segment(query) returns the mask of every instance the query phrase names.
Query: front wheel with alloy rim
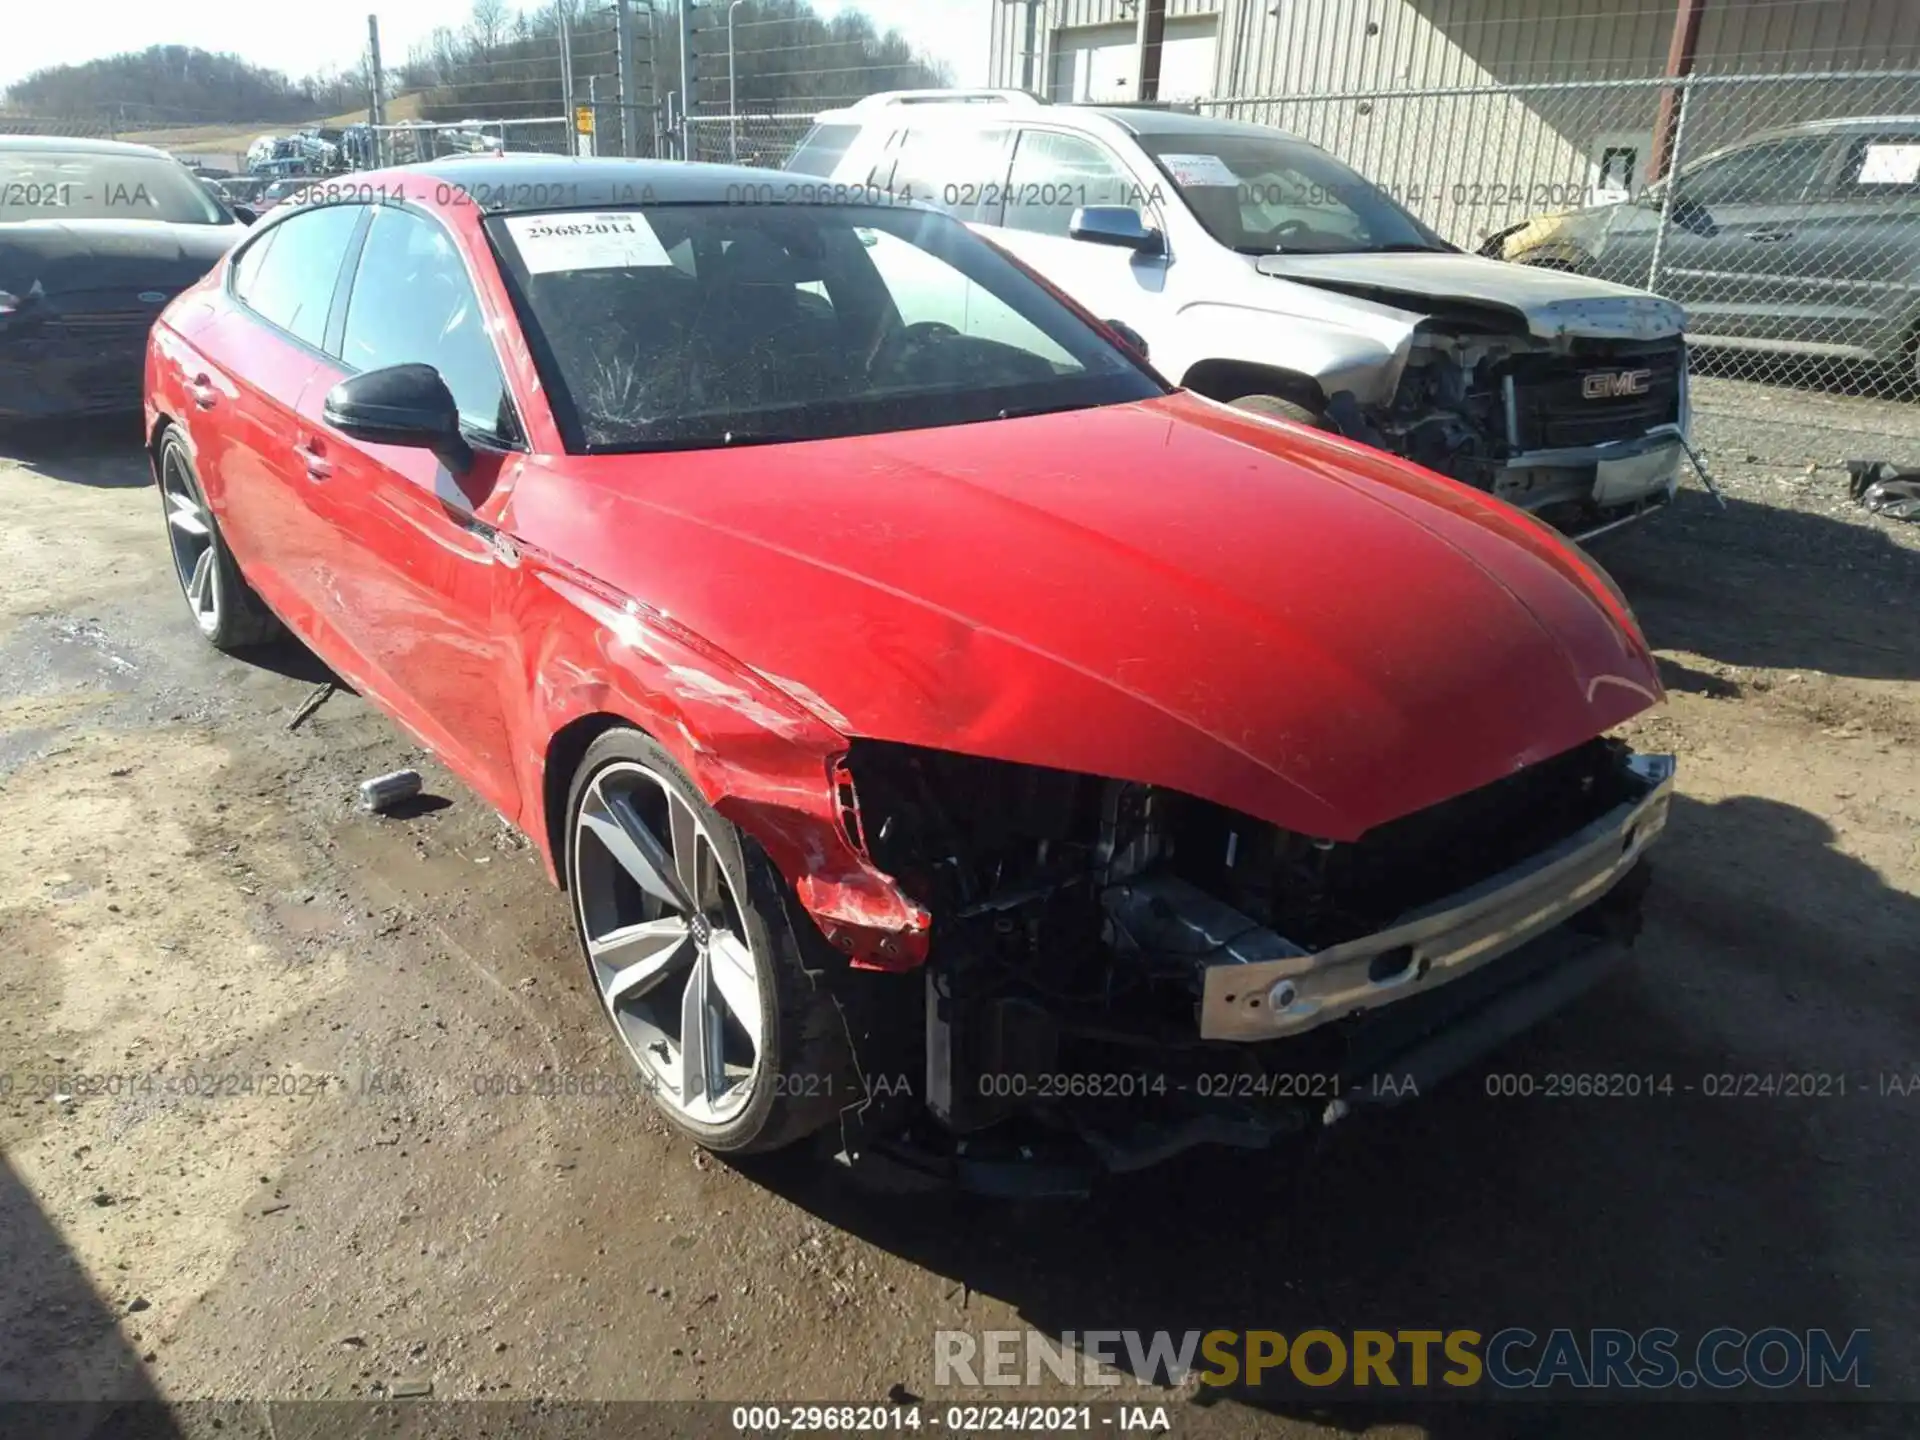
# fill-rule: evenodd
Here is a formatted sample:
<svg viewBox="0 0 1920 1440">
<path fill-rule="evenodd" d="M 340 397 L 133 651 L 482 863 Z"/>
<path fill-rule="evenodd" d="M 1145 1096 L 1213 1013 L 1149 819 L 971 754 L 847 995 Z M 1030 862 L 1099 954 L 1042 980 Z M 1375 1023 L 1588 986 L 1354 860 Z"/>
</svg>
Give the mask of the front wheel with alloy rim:
<svg viewBox="0 0 1920 1440">
<path fill-rule="evenodd" d="M 843 1020 L 825 986 L 825 967 L 836 959 L 801 918 L 789 924 L 782 879 L 762 853 L 710 807 L 666 751 L 638 731 L 617 728 L 591 745 L 572 782 L 568 811 L 567 883 L 591 981 L 606 1015 L 659 1108 L 675 1126 L 710 1151 L 745 1153 L 779 1149 L 822 1127 L 855 1099 Z"/>
<path fill-rule="evenodd" d="M 205 497 L 185 437 L 171 427 L 162 438 L 156 461 L 160 493 L 174 569 L 198 629 L 218 650 L 231 651 L 265 643 L 281 634 L 280 623 L 245 580 L 227 548 Z"/>
<path fill-rule="evenodd" d="M 1285 398 L 1268 394 L 1254 394 L 1240 397 L 1230 402 L 1234 408 L 1322 430 L 1332 430 L 1333 426 L 1325 414 Z"/>
</svg>

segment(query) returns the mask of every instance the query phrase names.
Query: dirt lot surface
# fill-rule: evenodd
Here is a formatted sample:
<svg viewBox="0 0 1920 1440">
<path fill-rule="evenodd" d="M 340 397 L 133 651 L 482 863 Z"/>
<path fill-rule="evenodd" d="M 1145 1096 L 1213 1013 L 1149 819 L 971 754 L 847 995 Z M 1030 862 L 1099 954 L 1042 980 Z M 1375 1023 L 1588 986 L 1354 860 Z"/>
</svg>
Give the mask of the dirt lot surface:
<svg viewBox="0 0 1920 1440">
<path fill-rule="evenodd" d="M 1723 384 L 1700 428 L 1730 510 L 1689 488 L 1680 507 L 1603 550 L 1662 657 L 1672 702 L 1630 728 L 1637 744 L 1679 753 L 1682 794 L 1658 854 L 1647 931 L 1630 968 L 1477 1072 L 1301 1155 L 1206 1154 L 1116 1183 L 1087 1204 L 1036 1207 L 863 1198 L 797 1160 L 733 1169 L 672 1138 L 639 1097 L 501 1094 L 625 1072 L 581 976 L 564 906 L 521 839 L 353 694 L 338 694 L 294 732 L 286 722 L 326 672 L 292 648 L 249 663 L 217 656 L 188 624 L 134 436 L 98 431 L 0 445 L 0 1114 L 1 1397 L 362 1398 L 429 1381 L 434 1397 L 865 1399 L 932 1394 L 933 1331 L 1469 1326 L 1871 1329 L 1877 1394 L 1920 1398 L 1920 702 L 1920 528 L 1861 515 L 1825 464 L 1858 452 L 1920 462 L 1909 406 Z M 1207 1418 L 1274 1435 L 1620 1434 L 1621 1417 L 1600 1407 L 1541 1425 L 1236 1397 Z M 1491 1099 L 1486 1073 L 1670 1075 L 1675 1093 L 1643 1099 Z M 386 821 L 354 813 L 358 779 L 416 763 L 443 804 Z M 1897 1422 L 1859 1407 L 1842 1422 L 1775 1406 L 1745 1433 L 1837 1433 Z M 1819 1097 L 1709 1096 L 1713 1076 L 1829 1076 Z M 1199 1411 L 1187 1392 L 1139 1391 L 1174 1407 L 1176 1436 Z"/>
</svg>

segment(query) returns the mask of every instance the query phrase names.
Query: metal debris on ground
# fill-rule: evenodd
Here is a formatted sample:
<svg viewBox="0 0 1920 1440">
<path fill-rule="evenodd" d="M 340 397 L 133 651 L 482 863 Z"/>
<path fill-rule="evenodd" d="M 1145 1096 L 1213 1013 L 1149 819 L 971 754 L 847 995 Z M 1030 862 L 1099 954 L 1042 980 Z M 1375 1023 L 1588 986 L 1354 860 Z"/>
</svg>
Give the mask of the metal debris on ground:
<svg viewBox="0 0 1920 1440">
<path fill-rule="evenodd" d="M 335 693 L 337 687 L 334 682 L 330 681 L 317 686 L 285 725 L 288 731 L 295 730 Z"/>
<path fill-rule="evenodd" d="M 1895 519 L 1920 521 L 1920 469 L 1905 469 L 1886 461 L 1855 460 L 1847 462 L 1850 498 L 1874 513 Z"/>
<path fill-rule="evenodd" d="M 383 813 L 400 803 L 418 796 L 422 789 L 422 778 L 416 770 L 406 769 L 363 781 L 359 788 L 360 808 L 371 813 Z"/>
</svg>

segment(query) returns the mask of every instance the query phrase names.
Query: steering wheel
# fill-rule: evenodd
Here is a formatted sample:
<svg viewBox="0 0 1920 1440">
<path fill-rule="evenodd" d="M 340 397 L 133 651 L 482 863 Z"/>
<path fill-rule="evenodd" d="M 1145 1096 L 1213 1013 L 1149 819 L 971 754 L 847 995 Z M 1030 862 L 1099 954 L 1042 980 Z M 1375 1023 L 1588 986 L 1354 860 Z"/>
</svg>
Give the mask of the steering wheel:
<svg viewBox="0 0 1920 1440">
<path fill-rule="evenodd" d="M 1310 223 L 1297 217 L 1285 219 L 1268 234 L 1270 238 L 1277 241 L 1289 236 L 1310 232 L 1313 228 Z"/>
<path fill-rule="evenodd" d="M 898 352 L 930 343 L 940 343 L 950 338 L 958 338 L 961 332 L 948 323 L 939 321 L 921 321 L 906 325 L 899 330 L 884 335 L 868 359 L 867 370 L 870 375 L 886 361 L 890 362 Z"/>
</svg>

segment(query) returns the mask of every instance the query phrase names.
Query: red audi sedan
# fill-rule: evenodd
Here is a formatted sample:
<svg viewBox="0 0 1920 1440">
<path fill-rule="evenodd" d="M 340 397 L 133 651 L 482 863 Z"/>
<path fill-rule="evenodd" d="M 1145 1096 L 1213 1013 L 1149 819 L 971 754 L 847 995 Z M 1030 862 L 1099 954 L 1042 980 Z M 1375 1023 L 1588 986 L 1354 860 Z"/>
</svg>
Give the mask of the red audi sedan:
<svg viewBox="0 0 1920 1440">
<path fill-rule="evenodd" d="M 1663 696 L 1648 649 L 1616 587 L 1582 552 L 1500 502 L 1376 451 L 1176 392 L 1105 328 L 959 222 L 888 198 L 728 167 L 514 157 L 421 166 L 309 187 L 168 308 L 149 341 L 146 419 L 168 537 L 192 621 L 222 650 L 293 632 L 530 837 L 573 904 L 585 971 L 644 1085 L 676 1126 L 716 1152 L 767 1150 L 813 1135 L 842 1162 L 986 1189 L 1073 1188 L 1204 1141 L 1263 1145 L 1420 1090 L 1576 996 L 1619 960 L 1637 927 L 1647 848 L 1665 824 L 1674 767 L 1606 735 Z"/>
</svg>

